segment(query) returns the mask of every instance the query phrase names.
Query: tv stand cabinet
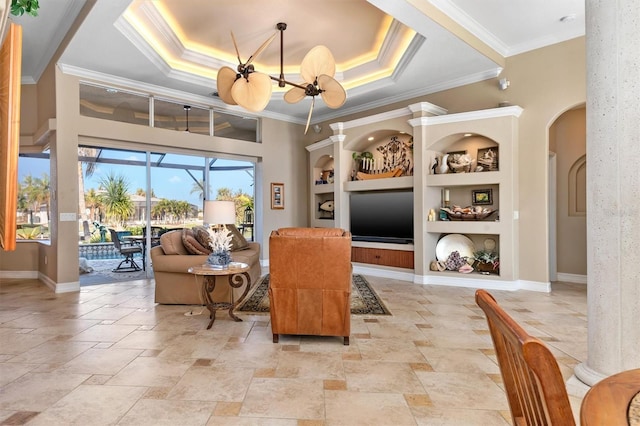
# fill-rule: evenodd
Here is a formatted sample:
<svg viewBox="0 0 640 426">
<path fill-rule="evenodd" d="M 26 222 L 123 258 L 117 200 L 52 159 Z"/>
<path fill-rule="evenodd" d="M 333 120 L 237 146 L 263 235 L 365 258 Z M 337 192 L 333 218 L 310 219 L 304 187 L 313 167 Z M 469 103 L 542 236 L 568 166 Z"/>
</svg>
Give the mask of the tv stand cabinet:
<svg viewBox="0 0 640 426">
<path fill-rule="evenodd" d="M 414 254 L 413 250 L 384 249 L 382 248 L 366 247 L 352 246 L 352 262 L 376 265 L 397 267 L 401 268 L 410 269 L 414 269 Z"/>
</svg>

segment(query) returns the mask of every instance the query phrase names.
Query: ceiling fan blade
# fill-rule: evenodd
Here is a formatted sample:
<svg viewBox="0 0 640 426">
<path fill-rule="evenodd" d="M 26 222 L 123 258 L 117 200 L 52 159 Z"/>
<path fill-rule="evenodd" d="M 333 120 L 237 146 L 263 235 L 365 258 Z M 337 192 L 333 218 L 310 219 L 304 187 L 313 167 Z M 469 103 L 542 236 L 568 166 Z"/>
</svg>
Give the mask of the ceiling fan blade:
<svg viewBox="0 0 640 426">
<path fill-rule="evenodd" d="M 249 74 L 248 79 L 240 78 L 234 82 L 231 91 L 231 95 L 236 103 L 246 109 L 253 112 L 258 112 L 263 110 L 269 102 L 271 96 L 272 90 L 271 80 L 269 76 L 265 74 L 257 72 Z"/>
<path fill-rule="evenodd" d="M 239 63 L 242 64 L 242 62 L 240 56 L 239 51 L 235 37 L 233 31 L 231 31 L 231 36 L 236 53 L 237 57 Z"/>
<path fill-rule="evenodd" d="M 250 56 L 246 64 L 244 65 L 248 65 L 250 64 L 261 54 L 264 49 L 266 49 L 276 36 L 279 33 L 274 33 L 271 37 L 264 42 L 253 55 Z"/>
<path fill-rule="evenodd" d="M 301 73 L 303 81 L 308 82 L 314 82 L 317 76 L 324 74 L 333 77 L 335 74 L 335 61 L 333 55 L 327 47 L 322 45 L 318 45 L 311 49 L 305 56 L 301 64 Z"/>
<path fill-rule="evenodd" d="M 309 112 L 304 134 L 306 135 L 308 130 L 312 114 L 314 107 L 315 99 L 315 95 L 312 99 L 311 106 Z"/>
<path fill-rule="evenodd" d="M 231 90 L 233 85 L 237 78 L 237 75 L 235 71 L 229 67 L 223 67 L 219 69 L 217 76 L 217 89 L 218 95 L 223 102 L 230 105 L 237 105 L 233 98 L 231 94 Z"/>
<path fill-rule="evenodd" d="M 301 88 L 295 87 L 293 87 L 293 88 L 287 91 L 284 95 L 284 100 L 288 103 L 293 104 L 298 102 L 305 98 L 305 90 Z"/>
<path fill-rule="evenodd" d="M 344 89 L 337 80 L 327 75 L 318 75 L 318 87 L 322 90 L 321 97 L 328 107 L 335 109 L 340 107 L 346 102 L 346 93 Z"/>
</svg>

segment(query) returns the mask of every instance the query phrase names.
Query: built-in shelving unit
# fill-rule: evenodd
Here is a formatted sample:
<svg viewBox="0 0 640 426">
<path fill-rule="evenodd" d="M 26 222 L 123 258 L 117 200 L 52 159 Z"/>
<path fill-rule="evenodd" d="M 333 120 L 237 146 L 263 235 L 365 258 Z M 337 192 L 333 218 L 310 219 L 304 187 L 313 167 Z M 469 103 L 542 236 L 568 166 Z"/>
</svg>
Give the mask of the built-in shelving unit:
<svg viewBox="0 0 640 426">
<path fill-rule="evenodd" d="M 333 227 L 335 223 L 334 213 L 321 210 L 320 207 L 325 202 L 335 200 L 335 190 L 336 184 L 333 175 L 330 183 L 329 179 L 328 172 L 334 169 L 334 163 L 333 144 L 329 141 L 313 144 L 315 145 L 308 147 L 310 158 L 310 162 L 311 168 L 309 177 L 311 186 L 310 195 L 310 222 L 312 227 Z"/>
<path fill-rule="evenodd" d="M 404 277 L 412 276 L 415 283 L 474 286 L 474 282 L 485 288 L 513 288 L 517 279 L 517 219 L 518 215 L 517 176 L 517 125 L 522 109 L 518 106 L 447 115 L 445 110 L 430 104 L 420 103 L 406 108 L 348 122 L 331 124 L 335 136 L 308 147 L 310 163 L 310 196 L 311 226 L 350 228 L 349 194 L 355 192 L 404 190 L 412 188 L 414 196 L 414 245 L 354 242 L 354 265 L 366 267 L 366 273 L 386 276 L 399 270 Z M 438 241 L 447 234 L 464 234 L 472 240 L 477 250 L 483 249 L 483 240 L 493 239 L 500 254 L 500 274 L 482 275 L 478 273 L 464 274 L 453 271 L 431 271 L 428 265 L 437 258 L 435 254 Z M 354 166 L 353 155 L 368 150 L 378 155 L 375 144 L 380 138 L 412 134 L 412 175 L 389 178 L 353 180 Z M 498 211 L 484 220 L 466 221 L 427 220 L 431 208 L 438 213 L 442 204 L 442 192 L 446 189 L 450 195 L 451 205 L 472 206 L 474 191 L 490 191 L 492 195 L 491 203 L 485 206 Z M 475 167 L 466 173 L 433 174 L 434 159 L 444 154 L 465 152 L 475 158 L 490 147 L 498 159 L 497 166 L 490 171 L 475 171 Z M 335 200 L 334 220 L 319 219 L 318 204 L 329 199 Z M 335 171 L 335 181 L 331 183 L 317 185 L 316 180 L 328 166 L 329 158 Z"/>
<path fill-rule="evenodd" d="M 509 288 L 516 279 L 517 242 L 517 174 L 515 168 L 517 153 L 517 119 L 522 111 L 518 106 L 469 113 L 455 114 L 425 120 L 430 138 L 423 144 L 430 162 L 448 153 L 465 153 L 477 160 L 489 147 L 498 158 L 498 169 L 494 171 L 475 171 L 475 162 L 469 173 L 455 173 L 433 174 L 433 170 L 429 168 L 424 191 L 425 207 L 438 212 L 443 203 L 442 194 L 445 189 L 449 194 L 450 204 L 464 207 L 476 205 L 473 195 L 474 191 L 489 191 L 492 195 L 490 203 L 480 205 L 496 212 L 482 220 L 443 220 L 427 221 L 425 226 L 424 245 L 425 263 L 435 260 L 438 241 L 446 234 L 462 234 L 471 239 L 477 250 L 481 250 L 486 239 L 494 239 L 500 258 L 499 274 L 482 275 L 478 273 L 464 275 L 454 271 L 425 271 L 422 282 L 429 283 L 440 280 L 443 284 L 458 285 L 460 280 L 482 280 L 483 287 L 491 280 L 493 288 Z"/>
</svg>

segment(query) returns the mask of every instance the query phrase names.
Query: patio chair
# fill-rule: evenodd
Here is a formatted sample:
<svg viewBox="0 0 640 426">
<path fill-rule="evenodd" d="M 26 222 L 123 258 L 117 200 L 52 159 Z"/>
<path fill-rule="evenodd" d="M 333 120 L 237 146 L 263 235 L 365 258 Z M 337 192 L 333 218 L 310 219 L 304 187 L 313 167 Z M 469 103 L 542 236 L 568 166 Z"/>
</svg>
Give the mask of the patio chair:
<svg viewBox="0 0 640 426">
<path fill-rule="evenodd" d="M 118 234 L 115 230 L 110 228 L 109 230 L 111 237 L 111 239 L 116 249 L 125 259 L 121 261 L 117 268 L 113 269 L 113 272 L 123 272 L 140 271 L 141 269 L 139 265 L 133 259 L 134 254 L 138 253 L 142 253 L 142 248 L 136 244 L 125 243 L 120 240 Z"/>
</svg>

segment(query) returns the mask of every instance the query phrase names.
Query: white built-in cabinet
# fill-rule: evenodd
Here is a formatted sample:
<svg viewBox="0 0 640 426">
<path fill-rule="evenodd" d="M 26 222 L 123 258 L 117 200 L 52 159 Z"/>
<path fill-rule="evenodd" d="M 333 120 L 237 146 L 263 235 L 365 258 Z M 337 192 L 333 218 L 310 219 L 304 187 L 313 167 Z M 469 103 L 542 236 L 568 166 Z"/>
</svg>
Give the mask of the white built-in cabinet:
<svg viewBox="0 0 640 426">
<path fill-rule="evenodd" d="M 330 171 L 334 171 L 334 164 L 333 143 L 329 142 L 314 144 L 313 149 L 309 151 L 310 171 L 309 180 L 311 183 L 309 194 L 310 220 L 311 227 L 334 227 L 335 221 L 333 215 L 329 212 L 319 209 L 326 201 L 335 201 L 335 176 L 329 177 L 328 175 Z"/>
<path fill-rule="evenodd" d="M 310 227 L 337 227 L 349 229 L 349 194 L 354 191 L 388 190 L 414 188 L 414 246 L 371 243 L 353 243 L 354 247 L 364 247 L 363 256 L 353 256 L 363 259 L 377 256 L 370 249 L 378 249 L 388 257 L 388 250 L 400 250 L 406 261 L 406 251 L 413 251 L 414 267 L 410 269 L 370 263 L 360 265 L 367 274 L 407 279 L 418 283 L 503 289 L 511 289 L 516 286 L 518 257 L 518 192 L 517 153 L 518 118 L 523 110 L 515 106 L 453 114 L 431 104 L 419 103 L 406 108 L 351 121 L 331 124 L 335 136 L 309 146 L 310 182 L 309 201 Z M 413 176 L 356 181 L 351 180 L 354 166 L 351 154 L 367 150 L 381 139 L 395 135 L 412 135 L 414 163 Z M 488 238 L 495 240 L 500 256 L 500 274 L 483 275 L 478 273 L 465 274 L 451 271 L 432 271 L 429 267 L 435 257 L 437 242 L 446 234 L 464 234 L 471 239 L 478 250 L 482 249 L 484 241 Z M 441 206 L 443 189 L 448 190 L 451 205 L 471 206 L 473 192 L 491 190 L 493 203 L 485 206 L 498 211 L 484 221 L 428 221 L 429 210 L 433 209 L 438 214 Z M 447 153 L 465 151 L 474 158 L 486 148 L 491 148 L 498 157 L 498 170 L 466 173 L 433 174 L 432 166 L 435 158 Z M 333 218 L 324 217 L 318 206 L 331 198 L 336 203 Z M 319 183 L 322 174 L 333 167 L 333 183 Z"/>
</svg>

